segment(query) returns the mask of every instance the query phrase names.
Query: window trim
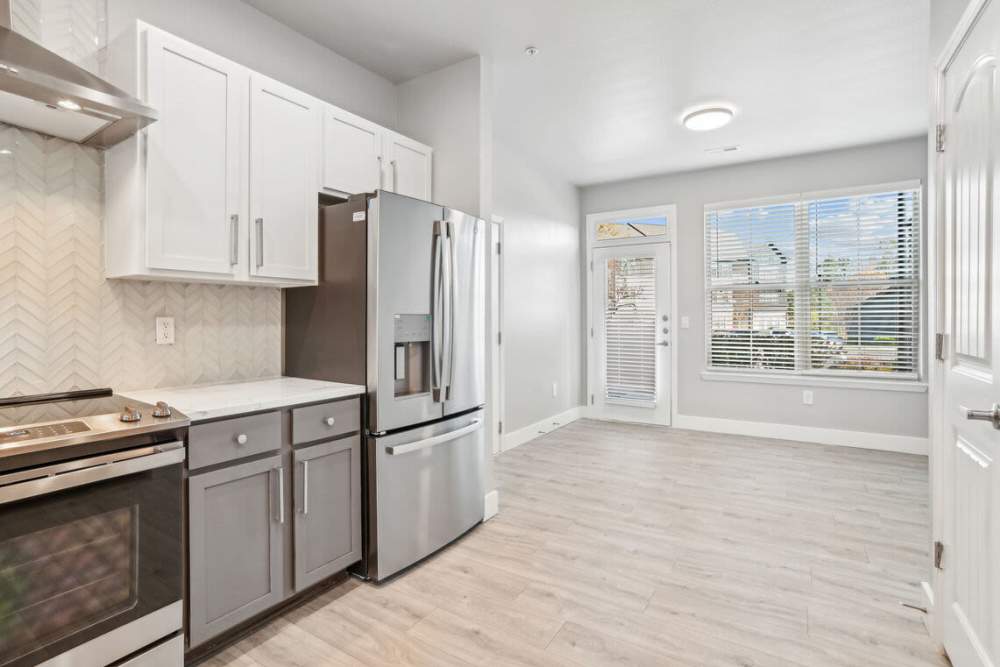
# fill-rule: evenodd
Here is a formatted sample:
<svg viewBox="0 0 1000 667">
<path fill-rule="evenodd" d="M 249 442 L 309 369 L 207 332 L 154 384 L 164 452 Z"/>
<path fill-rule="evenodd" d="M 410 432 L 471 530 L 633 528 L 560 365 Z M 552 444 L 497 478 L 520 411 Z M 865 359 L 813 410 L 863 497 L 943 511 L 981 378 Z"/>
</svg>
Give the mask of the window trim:
<svg viewBox="0 0 1000 667">
<path fill-rule="evenodd" d="M 926 336 L 924 322 L 926 302 L 925 255 L 925 215 L 923 182 L 917 179 L 861 186 L 809 191 L 798 193 L 716 202 L 705 204 L 702 217 L 702 239 L 704 244 L 707 233 L 707 218 L 710 213 L 725 210 L 787 204 L 801 205 L 811 200 L 860 196 L 898 191 L 916 191 L 919 213 L 917 254 L 919 259 L 916 281 L 918 308 L 916 321 L 918 326 L 916 363 L 914 372 L 892 374 L 874 371 L 830 370 L 822 372 L 809 368 L 791 370 L 771 369 L 743 369 L 711 365 L 712 333 L 710 306 L 713 289 L 722 290 L 726 287 L 712 288 L 709 280 L 710 262 L 708 245 L 703 245 L 702 297 L 704 301 L 704 367 L 701 373 L 702 380 L 717 381 L 756 382 L 771 384 L 816 385 L 922 392 L 927 390 L 925 376 Z M 766 290 L 784 289 L 794 292 L 802 287 L 797 283 L 733 286 L 733 289 Z M 798 363 L 798 345 L 796 345 L 796 358 Z"/>
</svg>

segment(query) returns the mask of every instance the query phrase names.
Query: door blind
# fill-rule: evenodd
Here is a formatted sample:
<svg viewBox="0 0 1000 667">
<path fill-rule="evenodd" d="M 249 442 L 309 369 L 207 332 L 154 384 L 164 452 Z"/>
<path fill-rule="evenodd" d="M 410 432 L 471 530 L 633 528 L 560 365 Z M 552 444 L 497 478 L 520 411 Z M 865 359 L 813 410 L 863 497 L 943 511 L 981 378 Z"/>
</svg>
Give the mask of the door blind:
<svg viewBox="0 0 1000 667">
<path fill-rule="evenodd" d="M 920 189 L 913 188 L 825 197 L 806 198 L 785 203 L 733 208 L 706 209 L 706 317 L 709 333 L 708 366 L 731 369 L 761 369 L 804 373 L 890 375 L 897 377 L 916 377 L 919 369 L 920 266 Z"/>
<path fill-rule="evenodd" d="M 607 278 L 605 308 L 605 358 L 606 398 L 612 400 L 656 402 L 656 261 L 654 257 L 627 257 L 607 259 L 606 272 Z"/>
</svg>

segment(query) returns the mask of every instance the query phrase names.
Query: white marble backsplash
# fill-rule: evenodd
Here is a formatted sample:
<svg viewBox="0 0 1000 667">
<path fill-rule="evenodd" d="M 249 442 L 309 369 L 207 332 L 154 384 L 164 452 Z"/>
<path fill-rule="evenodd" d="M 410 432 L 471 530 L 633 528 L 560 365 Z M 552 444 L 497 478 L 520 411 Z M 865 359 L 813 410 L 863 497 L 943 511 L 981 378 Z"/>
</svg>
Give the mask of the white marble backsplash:
<svg viewBox="0 0 1000 667">
<path fill-rule="evenodd" d="M 281 370 L 281 298 L 279 289 L 103 279 L 101 220 L 103 175 L 101 152 L 72 143 L 0 124 L 0 397 L 99 386 L 122 389 L 172 386 L 276 376 Z M 176 344 L 157 347 L 154 332 L 155 316 L 175 317 Z"/>
</svg>

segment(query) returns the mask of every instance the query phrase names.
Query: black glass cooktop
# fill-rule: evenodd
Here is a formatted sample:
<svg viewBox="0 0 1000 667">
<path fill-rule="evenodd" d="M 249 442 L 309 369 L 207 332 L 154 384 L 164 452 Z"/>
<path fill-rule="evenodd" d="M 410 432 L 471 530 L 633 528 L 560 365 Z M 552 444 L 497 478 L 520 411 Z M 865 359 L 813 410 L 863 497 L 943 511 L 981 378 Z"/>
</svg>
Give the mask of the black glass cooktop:
<svg viewBox="0 0 1000 667">
<path fill-rule="evenodd" d="M 79 420 L 87 417 L 120 413 L 125 405 L 136 402 L 112 394 L 110 389 L 88 391 L 77 395 L 61 394 L 15 397 L 0 400 L 0 429 L 50 422 Z M 84 423 L 84 428 L 74 427 L 75 431 L 87 430 Z"/>
</svg>

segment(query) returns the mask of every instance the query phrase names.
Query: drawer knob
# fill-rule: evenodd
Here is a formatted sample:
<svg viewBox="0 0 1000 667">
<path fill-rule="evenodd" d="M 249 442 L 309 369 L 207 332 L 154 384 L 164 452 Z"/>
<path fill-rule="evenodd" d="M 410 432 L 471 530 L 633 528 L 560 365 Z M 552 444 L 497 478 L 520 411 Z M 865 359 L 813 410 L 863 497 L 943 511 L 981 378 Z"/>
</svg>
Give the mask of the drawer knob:
<svg viewBox="0 0 1000 667">
<path fill-rule="evenodd" d="M 332 427 L 335 423 L 335 418 L 333 417 L 328 417 L 324 419 L 324 423 L 328 426 Z"/>
<path fill-rule="evenodd" d="M 243 445 L 247 443 L 248 439 L 247 435 L 242 433 L 236 436 L 236 441 L 239 445 Z"/>
</svg>

